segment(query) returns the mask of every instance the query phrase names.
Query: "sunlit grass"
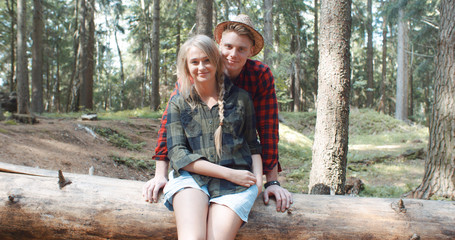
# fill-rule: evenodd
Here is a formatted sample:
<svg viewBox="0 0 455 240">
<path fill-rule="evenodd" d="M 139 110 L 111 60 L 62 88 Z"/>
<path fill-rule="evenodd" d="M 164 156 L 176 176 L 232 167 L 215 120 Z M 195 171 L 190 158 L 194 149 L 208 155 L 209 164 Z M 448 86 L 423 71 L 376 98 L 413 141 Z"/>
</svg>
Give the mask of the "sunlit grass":
<svg viewBox="0 0 455 240">
<path fill-rule="evenodd" d="M 98 115 L 98 119 L 103 120 L 126 120 L 130 118 L 139 118 L 160 119 L 163 112 L 161 111 L 152 111 L 148 108 L 144 107 L 146 108 L 117 111 L 103 111 L 93 112 Z M 43 113 L 43 116 L 50 118 L 70 118 L 75 119 L 80 118 L 83 114 L 90 113 L 88 112 L 70 112 L 66 113 Z"/>
<path fill-rule="evenodd" d="M 139 109 L 136 109 L 119 111 L 115 112 L 101 112 L 99 113 L 99 117 L 100 119 L 109 120 L 121 120 L 131 118 L 145 118 L 156 119 L 160 119 L 162 115 L 162 111 L 152 111 L 148 108 L 143 108 Z"/>
<path fill-rule="evenodd" d="M 347 177 L 358 177 L 364 182 L 365 188 L 360 195 L 371 197 L 398 197 L 416 188 L 420 183 L 423 177 L 424 165 L 424 160 L 420 159 L 414 160 L 408 160 L 397 157 L 409 150 L 427 149 L 428 139 L 428 128 L 420 125 L 409 125 L 390 116 L 378 113 L 372 110 L 364 109 L 353 109 L 350 116 L 350 125 L 348 163 Z M 279 113 L 285 119 L 280 125 L 280 135 L 279 152 L 280 160 L 283 170 L 282 174 L 287 178 L 283 186 L 292 192 L 299 193 L 308 191 L 309 174 L 311 169 L 312 150 L 314 127 L 316 120 L 316 113 Z M 381 158 L 379 162 L 371 164 L 364 164 L 369 160 Z M 355 165 L 351 162 L 360 162 Z"/>
</svg>

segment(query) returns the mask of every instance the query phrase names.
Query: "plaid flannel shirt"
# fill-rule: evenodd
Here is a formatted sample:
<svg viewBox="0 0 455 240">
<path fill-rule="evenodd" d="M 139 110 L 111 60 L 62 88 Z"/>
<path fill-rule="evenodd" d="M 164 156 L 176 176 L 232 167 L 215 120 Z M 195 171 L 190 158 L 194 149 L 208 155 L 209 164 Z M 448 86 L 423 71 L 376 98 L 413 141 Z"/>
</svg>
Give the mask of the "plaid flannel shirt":
<svg viewBox="0 0 455 240">
<path fill-rule="evenodd" d="M 270 171 L 278 164 L 278 171 L 282 171 L 278 159 L 278 143 L 279 139 L 278 122 L 278 107 L 273 75 L 269 67 L 260 61 L 248 59 L 239 76 L 235 79 L 231 79 L 233 84 L 249 92 L 253 100 L 256 117 L 256 126 L 262 148 L 263 171 L 266 173 Z M 168 151 L 166 145 L 166 131 L 165 127 L 167 120 L 167 106 L 161 121 L 161 126 L 158 133 L 158 140 L 153 159 L 158 160 L 168 160 L 167 155 Z M 177 93 L 178 85 L 176 82 L 176 88 L 170 98 Z"/>
<path fill-rule="evenodd" d="M 198 98 L 194 100 L 193 107 L 179 94 L 173 96 L 169 103 L 166 123 L 168 155 L 171 167 L 174 171 L 174 177 L 180 176 L 179 170 L 191 163 L 197 160 L 203 159 L 219 165 L 235 169 L 239 169 L 252 171 L 252 154 L 260 154 L 260 145 L 257 139 L 254 117 L 254 108 L 248 93 L 240 88 L 233 86 L 229 80 L 225 80 L 226 92 L 224 99 L 223 141 L 221 159 L 216 153 L 214 138 L 214 134 L 219 125 L 219 109 L 217 104 L 210 109 L 209 107 Z M 198 184 L 201 186 L 207 185 L 211 197 L 216 197 L 222 195 L 235 193 L 243 191 L 247 188 L 235 184 L 226 180 L 222 179 L 205 176 L 194 173 L 190 173 Z"/>
</svg>

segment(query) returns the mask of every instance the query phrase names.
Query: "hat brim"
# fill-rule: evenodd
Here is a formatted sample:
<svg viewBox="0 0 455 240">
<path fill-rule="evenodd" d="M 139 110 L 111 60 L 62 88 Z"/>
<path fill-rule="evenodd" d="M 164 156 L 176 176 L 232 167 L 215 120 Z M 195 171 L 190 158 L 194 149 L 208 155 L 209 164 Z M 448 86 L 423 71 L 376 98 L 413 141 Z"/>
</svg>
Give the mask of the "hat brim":
<svg viewBox="0 0 455 240">
<path fill-rule="evenodd" d="M 215 38 L 215 40 L 219 45 L 222 37 L 222 34 L 224 31 L 227 25 L 233 23 L 240 24 L 250 30 L 254 37 L 254 43 L 252 56 L 256 55 L 263 49 L 264 45 L 264 41 L 263 37 L 260 33 L 250 26 L 241 22 L 233 21 L 224 21 L 226 22 L 219 23 L 216 27 L 214 32 Z"/>
</svg>

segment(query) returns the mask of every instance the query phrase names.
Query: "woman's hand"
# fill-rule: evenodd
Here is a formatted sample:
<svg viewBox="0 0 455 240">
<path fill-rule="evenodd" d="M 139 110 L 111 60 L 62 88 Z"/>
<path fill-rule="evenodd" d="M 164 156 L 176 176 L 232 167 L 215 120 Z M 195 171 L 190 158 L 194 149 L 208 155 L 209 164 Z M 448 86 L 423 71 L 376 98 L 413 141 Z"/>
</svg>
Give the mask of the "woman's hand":
<svg viewBox="0 0 455 240">
<path fill-rule="evenodd" d="M 247 170 L 239 170 L 231 169 L 230 173 L 227 175 L 226 180 L 227 180 L 238 185 L 246 187 L 249 187 L 255 184 L 256 184 L 256 179 L 255 175 L 251 172 Z"/>
</svg>

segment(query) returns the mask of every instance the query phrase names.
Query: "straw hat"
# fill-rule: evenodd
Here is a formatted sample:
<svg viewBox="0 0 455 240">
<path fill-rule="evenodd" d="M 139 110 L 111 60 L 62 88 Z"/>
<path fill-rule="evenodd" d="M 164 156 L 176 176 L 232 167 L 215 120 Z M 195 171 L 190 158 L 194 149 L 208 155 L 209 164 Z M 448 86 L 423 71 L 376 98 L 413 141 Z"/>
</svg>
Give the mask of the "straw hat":
<svg viewBox="0 0 455 240">
<path fill-rule="evenodd" d="M 262 49 L 264 45 L 264 40 L 261 34 L 256 30 L 255 29 L 253 24 L 251 20 L 247 15 L 242 14 L 232 18 L 232 20 L 223 22 L 218 24 L 215 29 L 214 33 L 216 42 L 220 45 L 221 38 L 224 31 L 227 25 L 231 23 L 238 23 L 244 26 L 248 29 L 249 29 L 252 34 L 254 37 L 253 56 L 257 55 Z"/>
</svg>

